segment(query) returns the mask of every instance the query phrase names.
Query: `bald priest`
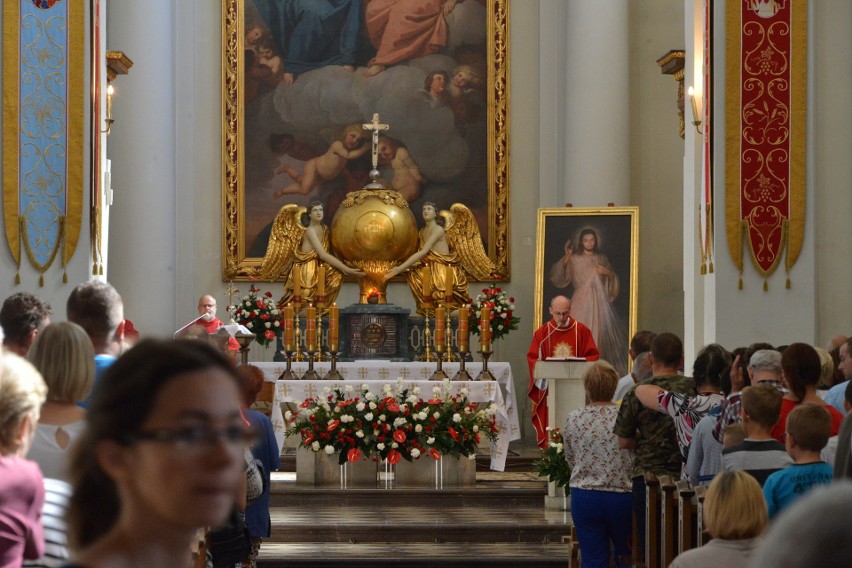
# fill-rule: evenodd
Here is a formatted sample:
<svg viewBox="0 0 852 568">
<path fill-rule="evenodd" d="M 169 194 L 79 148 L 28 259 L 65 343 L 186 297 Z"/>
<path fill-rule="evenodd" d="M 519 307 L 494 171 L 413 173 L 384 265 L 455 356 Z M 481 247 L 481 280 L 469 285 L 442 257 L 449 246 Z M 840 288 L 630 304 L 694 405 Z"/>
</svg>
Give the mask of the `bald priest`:
<svg viewBox="0 0 852 568">
<path fill-rule="evenodd" d="M 528 394 L 533 403 L 532 422 L 536 432 L 537 442 L 540 448 L 545 449 L 549 442 L 546 428 L 548 424 L 547 395 L 546 381 L 542 379 L 536 380 L 533 376 L 533 370 L 537 361 L 547 359 L 584 358 L 589 361 L 597 361 L 600 355 L 590 329 L 569 316 L 570 308 L 570 301 L 567 297 L 559 295 L 552 299 L 549 310 L 552 319 L 535 331 L 527 356 L 530 376 L 530 384 Z"/>
</svg>

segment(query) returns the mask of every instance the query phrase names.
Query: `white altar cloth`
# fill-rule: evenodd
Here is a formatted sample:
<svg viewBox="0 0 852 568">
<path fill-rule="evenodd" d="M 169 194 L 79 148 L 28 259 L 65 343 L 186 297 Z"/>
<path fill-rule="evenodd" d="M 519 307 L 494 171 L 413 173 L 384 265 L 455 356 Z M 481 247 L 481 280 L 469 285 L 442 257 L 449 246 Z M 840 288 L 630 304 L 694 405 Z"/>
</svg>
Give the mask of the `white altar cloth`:
<svg viewBox="0 0 852 568">
<path fill-rule="evenodd" d="M 499 430 L 497 441 L 491 448 L 491 470 L 503 471 L 510 441 L 521 439 L 517 408 L 517 403 L 510 364 L 503 362 L 489 362 L 489 370 L 497 380 L 496 384 L 490 381 L 450 382 L 453 394 L 464 386 L 468 388 L 471 402 L 493 402 L 497 408 L 496 423 Z M 374 390 L 380 390 L 384 384 L 393 384 L 401 377 L 407 384 L 418 384 L 424 397 L 430 396 L 433 387 L 439 383 L 427 380 L 435 369 L 435 363 L 417 362 L 392 362 L 384 360 L 360 360 L 362 361 L 337 363 L 337 367 L 347 384 L 367 384 Z M 323 388 L 342 386 L 339 381 L 277 381 L 278 376 L 285 370 L 285 363 L 253 363 L 264 371 L 265 380 L 276 383 L 272 407 L 272 421 L 279 447 L 283 447 L 286 427 L 281 408 L 282 403 L 298 402 L 321 393 Z M 482 371 L 480 361 L 466 364 L 467 372 L 474 378 Z M 451 379 L 457 371 L 459 363 L 450 361 L 442 366 Z M 321 377 L 329 370 L 330 362 L 315 362 L 315 369 Z M 293 363 L 292 368 L 297 375 L 305 373 L 307 362 Z"/>
</svg>

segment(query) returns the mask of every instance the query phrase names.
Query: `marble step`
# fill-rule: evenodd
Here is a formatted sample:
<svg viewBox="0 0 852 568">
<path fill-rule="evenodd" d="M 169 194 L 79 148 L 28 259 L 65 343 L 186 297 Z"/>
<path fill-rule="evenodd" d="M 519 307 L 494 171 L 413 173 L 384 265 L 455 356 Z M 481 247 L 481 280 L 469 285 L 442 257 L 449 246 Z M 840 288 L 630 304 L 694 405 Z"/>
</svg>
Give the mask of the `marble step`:
<svg viewBox="0 0 852 568">
<path fill-rule="evenodd" d="M 264 543 L 260 550 L 257 564 L 259 568 L 340 567 L 391 566 L 442 567 L 464 566 L 468 568 L 519 567 L 565 567 L 569 564 L 570 549 L 568 545 L 557 543 L 545 544 L 480 542 L 476 543 L 355 543 Z"/>
<path fill-rule="evenodd" d="M 485 542 L 524 543 L 559 543 L 570 533 L 570 513 L 545 510 L 541 503 L 536 507 L 475 506 L 467 507 L 442 503 L 429 506 L 397 504 L 386 496 L 369 505 L 319 505 L 271 507 L 272 535 L 269 542 L 288 543 L 378 543 L 384 542 L 405 543 L 481 543 Z"/>
</svg>

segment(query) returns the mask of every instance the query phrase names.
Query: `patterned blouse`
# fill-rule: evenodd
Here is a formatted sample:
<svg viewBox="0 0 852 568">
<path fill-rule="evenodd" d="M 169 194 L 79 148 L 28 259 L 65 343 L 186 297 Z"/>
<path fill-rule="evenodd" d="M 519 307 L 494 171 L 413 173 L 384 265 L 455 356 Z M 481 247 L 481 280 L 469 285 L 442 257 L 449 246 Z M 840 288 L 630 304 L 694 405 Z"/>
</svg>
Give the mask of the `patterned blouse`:
<svg viewBox="0 0 852 568">
<path fill-rule="evenodd" d="M 720 394 L 690 396 L 679 393 L 667 391 L 661 391 L 658 396 L 659 411 L 668 415 L 673 418 L 677 434 L 677 440 L 682 456 L 684 464 L 686 463 L 690 444 L 693 437 L 693 432 L 699 421 L 711 410 L 721 405 L 725 397 Z"/>
<path fill-rule="evenodd" d="M 632 491 L 631 478 L 634 465 L 634 451 L 620 449 L 617 436 L 612 432 L 618 413 L 618 407 L 614 405 L 608 406 L 589 406 L 569 413 L 563 431 L 564 449 L 566 458 L 571 468 L 569 487 L 587 490 L 595 490 L 625 493 Z"/>
</svg>

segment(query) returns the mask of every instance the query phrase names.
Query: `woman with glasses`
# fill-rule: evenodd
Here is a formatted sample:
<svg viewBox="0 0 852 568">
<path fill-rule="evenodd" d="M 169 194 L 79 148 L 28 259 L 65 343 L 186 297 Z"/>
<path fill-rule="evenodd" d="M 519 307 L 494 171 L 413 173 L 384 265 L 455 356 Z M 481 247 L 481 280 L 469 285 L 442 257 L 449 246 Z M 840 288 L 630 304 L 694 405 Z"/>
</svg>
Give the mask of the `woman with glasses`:
<svg viewBox="0 0 852 568">
<path fill-rule="evenodd" d="M 88 408 L 86 430 L 73 452 L 70 468 L 74 491 L 68 516 L 76 566 L 90 568 L 121 566 L 188 566 L 198 527 L 222 525 L 231 510 L 244 480 L 244 451 L 251 437 L 240 414 L 238 380 L 231 361 L 204 342 L 144 340 L 109 367 Z"/>
</svg>

